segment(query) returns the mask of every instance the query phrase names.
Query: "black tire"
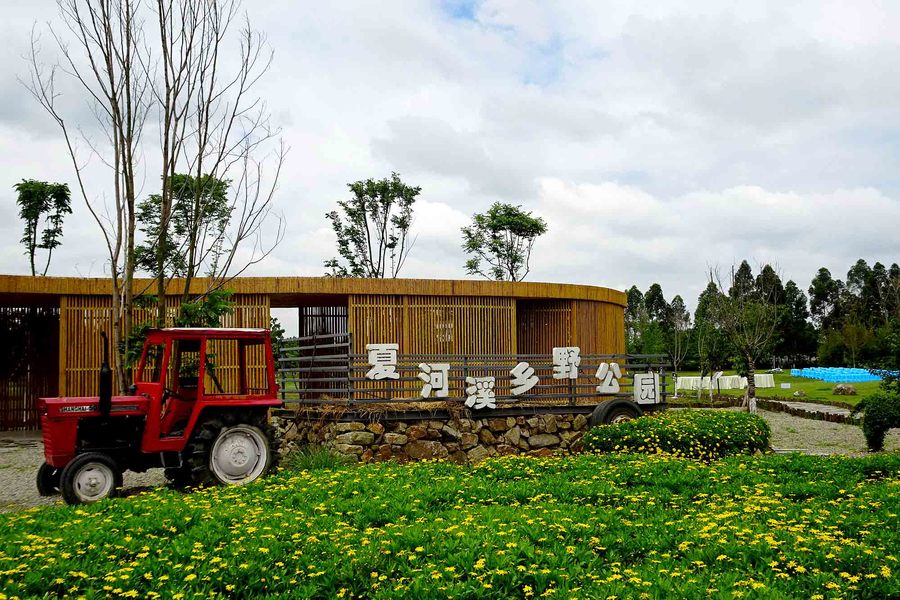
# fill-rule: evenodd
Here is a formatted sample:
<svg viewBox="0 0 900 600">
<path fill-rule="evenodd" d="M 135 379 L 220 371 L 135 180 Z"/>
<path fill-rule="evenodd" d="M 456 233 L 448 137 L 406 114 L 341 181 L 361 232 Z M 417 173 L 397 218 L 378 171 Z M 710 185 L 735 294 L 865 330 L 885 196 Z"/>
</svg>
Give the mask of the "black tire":
<svg viewBox="0 0 900 600">
<path fill-rule="evenodd" d="M 38 470 L 36 480 L 37 488 L 40 496 L 53 496 L 60 493 L 60 482 L 62 469 L 54 467 L 44 462 Z"/>
<path fill-rule="evenodd" d="M 116 462 L 109 455 L 98 452 L 89 452 L 76 456 L 62 471 L 60 481 L 60 490 L 66 503 L 71 505 L 75 504 L 92 503 L 107 498 L 115 497 L 119 492 L 122 486 L 122 471 Z"/>
<path fill-rule="evenodd" d="M 612 400 L 606 400 L 597 405 L 592 414 L 589 420 L 590 427 L 603 424 L 613 424 L 634 419 L 640 417 L 643 413 L 642 409 L 636 403 L 623 399 L 616 399 Z"/>
<path fill-rule="evenodd" d="M 266 413 L 249 413 L 241 411 L 225 411 L 206 417 L 196 428 L 187 446 L 185 460 L 190 472 L 190 481 L 193 485 L 206 486 L 238 483 L 217 475 L 212 465 L 212 452 L 217 440 L 222 436 L 229 435 L 237 428 L 258 437 L 265 444 L 266 456 L 258 474 L 249 479 L 242 479 L 239 483 L 248 483 L 262 477 L 273 469 L 277 462 L 278 443 L 274 435 L 274 428 L 269 425 Z"/>
</svg>

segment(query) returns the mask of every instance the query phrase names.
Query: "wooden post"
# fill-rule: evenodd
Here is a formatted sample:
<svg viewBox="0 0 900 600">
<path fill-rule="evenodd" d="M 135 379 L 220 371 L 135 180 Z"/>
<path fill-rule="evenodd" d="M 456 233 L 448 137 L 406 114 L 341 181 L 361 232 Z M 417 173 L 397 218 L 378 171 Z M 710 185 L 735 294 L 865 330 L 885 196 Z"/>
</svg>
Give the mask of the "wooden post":
<svg viewBox="0 0 900 600">
<path fill-rule="evenodd" d="M 58 393 L 60 397 L 66 396 L 67 384 L 66 380 L 67 378 L 67 324 L 67 314 L 68 300 L 66 296 L 61 296 L 59 308 L 59 354 L 58 361 L 59 365 L 58 378 Z"/>
</svg>

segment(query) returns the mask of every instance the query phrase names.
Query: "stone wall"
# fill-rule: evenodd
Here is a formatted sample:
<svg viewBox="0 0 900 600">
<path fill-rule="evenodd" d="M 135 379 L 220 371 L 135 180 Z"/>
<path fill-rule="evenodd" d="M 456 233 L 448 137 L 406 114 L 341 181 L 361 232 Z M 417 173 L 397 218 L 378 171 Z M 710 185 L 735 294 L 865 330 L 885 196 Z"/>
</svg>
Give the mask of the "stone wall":
<svg viewBox="0 0 900 600">
<path fill-rule="evenodd" d="M 456 418 L 445 420 L 387 421 L 318 421 L 277 419 L 273 421 L 282 439 L 282 453 L 288 453 L 303 446 L 320 445 L 365 462 L 391 460 L 405 461 L 429 459 L 445 459 L 460 463 L 476 463 L 489 456 L 524 454 L 545 456 L 555 452 L 580 451 L 580 439 L 587 427 L 587 418 L 583 415 L 541 415 L 529 417 L 483 418 Z"/>
</svg>

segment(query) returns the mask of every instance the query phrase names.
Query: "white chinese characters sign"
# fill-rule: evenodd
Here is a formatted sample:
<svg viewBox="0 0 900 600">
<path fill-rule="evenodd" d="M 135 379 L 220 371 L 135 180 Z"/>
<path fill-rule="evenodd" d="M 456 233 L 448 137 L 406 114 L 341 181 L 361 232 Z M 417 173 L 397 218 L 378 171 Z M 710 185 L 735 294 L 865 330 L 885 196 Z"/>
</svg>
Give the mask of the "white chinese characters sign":
<svg viewBox="0 0 900 600">
<path fill-rule="evenodd" d="M 654 404 L 659 402 L 659 375 L 655 373 L 645 373 L 641 374 L 635 374 L 633 380 L 633 392 L 634 402 L 640 404 Z"/>
</svg>

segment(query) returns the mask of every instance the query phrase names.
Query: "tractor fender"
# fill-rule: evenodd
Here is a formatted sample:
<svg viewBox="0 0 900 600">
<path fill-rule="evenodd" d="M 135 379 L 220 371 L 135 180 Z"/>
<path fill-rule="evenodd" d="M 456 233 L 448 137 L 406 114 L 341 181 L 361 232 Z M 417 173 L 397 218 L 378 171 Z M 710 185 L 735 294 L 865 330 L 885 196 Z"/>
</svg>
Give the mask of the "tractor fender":
<svg viewBox="0 0 900 600">
<path fill-rule="evenodd" d="M 633 419 L 641 416 L 643 412 L 640 406 L 629 400 L 618 398 L 616 399 L 604 400 L 597 405 L 591 415 L 588 422 L 590 427 L 598 425 L 609 424 Z"/>
</svg>

